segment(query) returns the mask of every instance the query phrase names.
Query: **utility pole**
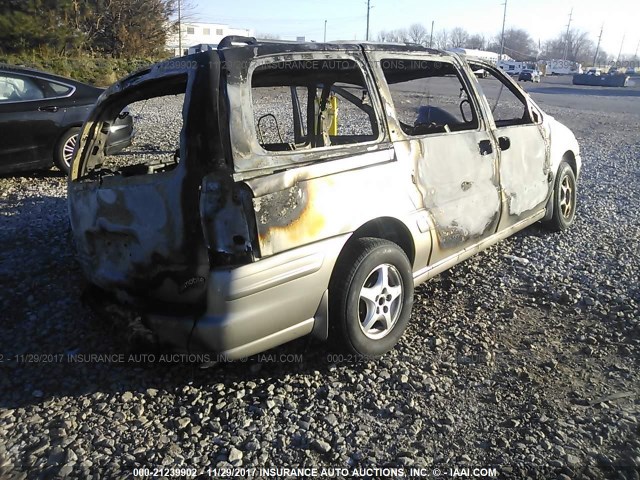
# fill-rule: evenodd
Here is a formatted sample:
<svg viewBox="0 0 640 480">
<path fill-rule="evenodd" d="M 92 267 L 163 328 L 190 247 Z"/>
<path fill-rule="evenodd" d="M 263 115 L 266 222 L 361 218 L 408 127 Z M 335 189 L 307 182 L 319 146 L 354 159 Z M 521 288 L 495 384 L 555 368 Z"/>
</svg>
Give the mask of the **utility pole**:
<svg viewBox="0 0 640 480">
<path fill-rule="evenodd" d="M 619 62 L 621 53 L 622 51 L 623 46 L 626 34 L 626 31 L 623 35 L 619 51 L 618 56 L 616 62 L 617 63 Z"/>
<path fill-rule="evenodd" d="M 601 39 L 603 31 L 603 28 L 604 24 L 602 24 L 600 32 L 598 39 L 598 41 L 595 52 L 593 61 L 593 65 L 594 67 L 596 66 L 597 56 L 599 52 L 599 47 L 601 43 Z"/>
<path fill-rule="evenodd" d="M 367 0 L 367 17 L 366 36 L 366 41 L 369 41 L 369 36 L 370 18 L 370 11 L 371 7 L 370 4 L 370 0 Z"/>
<path fill-rule="evenodd" d="M 506 19 L 507 1 L 508 0 L 505 0 L 504 5 L 503 20 L 501 38 L 501 47 L 499 61 L 502 61 L 504 50 L 504 35 Z"/>
<path fill-rule="evenodd" d="M 433 19 L 432 22 L 430 35 L 429 48 L 433 48 L 433 39 L 434 25 L 435 21 Z"/>
<path fill-rule="evenodd" d="M 634 61 L 637 61 L 638 53 L 639 48 L 640 50 L 640 39 L 638 42 L 634 56 Z"/>
<path fill-rule="evenodd" d="M 324 42 L 326 43 L 327 26 L 327 21 L 325 18 L 324 23 Z"/>
<path fill-rule="evenodd" d="M 563 61 L 566 61 L 567 59 L 569 48 L 569 34 L 572 17 L 573 7 L 570 12 L 569 19 L 567 27 L 567 29 L 565 37 L 565 46 L 563 58 Z"/>
<path fill-rule="evenodd" d="M 181 0 L 178 0 L 177 4 L 178 6 L 178 32 L 179 52 L 179 56 L 183 56 L 182 46 L 181 17 Z"/>
</svg>

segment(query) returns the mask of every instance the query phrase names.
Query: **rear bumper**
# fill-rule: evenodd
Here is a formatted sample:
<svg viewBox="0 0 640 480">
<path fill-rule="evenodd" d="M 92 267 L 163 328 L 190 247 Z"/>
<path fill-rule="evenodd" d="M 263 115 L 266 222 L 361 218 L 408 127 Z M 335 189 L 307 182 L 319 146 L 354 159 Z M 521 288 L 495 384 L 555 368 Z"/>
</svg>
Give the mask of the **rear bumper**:
<svg viewBox="0 0 640 480">
<path fill-rule="evenodd" d="M 147 314 L 146 323 L 154 332 L 160 342 L 192 352 L 217 352 L 229 359 L 237 359 L 258 353 L 311 333 L 317 322 L 326 321 L 327 313 L 326 295 L 332 271 L 338 256 L 349 235 L 344 235 L 279 254 L 254 263 L 235 268 L 213 270 L 208 280 L 207 312 L 199 318 Z"/>
</svg>

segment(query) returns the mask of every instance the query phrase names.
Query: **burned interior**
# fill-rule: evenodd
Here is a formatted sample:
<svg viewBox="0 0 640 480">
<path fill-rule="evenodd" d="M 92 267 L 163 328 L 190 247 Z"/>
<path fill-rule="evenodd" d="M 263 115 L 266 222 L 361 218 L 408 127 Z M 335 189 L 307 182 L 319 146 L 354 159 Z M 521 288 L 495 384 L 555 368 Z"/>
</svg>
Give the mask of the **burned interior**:
<svg viewBox="0 0 640 480">
<path fill-rule="evenodd" d="M 106 105 L 92 127 L 93 140 L 85 145 L 79 165 L 83 172 L 80 177 L 89 177 L 111 175 L 129 176 L 158 173 L 170 171 L 176 167 L 180 161 L 180 142 L 183 125 L 184 103 L 187 81 L 187 76 L 183 74 L 150 83 L 124 97 L 120 97 L 112 104 Z M 115 154 L 109 155 L 105 151 L 106 138 L 122 110 L 133 117 L 134 124 L 135 140 L 132 145 Z M 160 110 L 159 105 L 168 103 L 174 106 L 176 115 L 170 118 L 165 118 L 159 115 Z M 159 130 L 163 132 L 160 143 L 151 132 Z"/>
<path fill-rule="evenodd" d="M 400 125 L 404 133 L 411 136 L 435 133 L 443 133 L 466 130 L 474 130 L 478 128 L 478 116 L 467 87 L 455 66 L 450 62 L 438 61 L 384 58 L 380 64 L 390 90 Z"/>
<path fill-rule="evenodd" d="M 302 150 L 366 142 L 377 140 L 379 133 L 378 123 L 369 99 L 371 94 L 367 87 L 360 69 L 353 60 L 338 60 L 300 61 L 277 62 L 259 66 L 252 73 L 251 86 L 256 135 L 262 148 L 271 152 Z M 339 122 L 340 114 L 349 118 L 350 122 Z"/>
</svg>

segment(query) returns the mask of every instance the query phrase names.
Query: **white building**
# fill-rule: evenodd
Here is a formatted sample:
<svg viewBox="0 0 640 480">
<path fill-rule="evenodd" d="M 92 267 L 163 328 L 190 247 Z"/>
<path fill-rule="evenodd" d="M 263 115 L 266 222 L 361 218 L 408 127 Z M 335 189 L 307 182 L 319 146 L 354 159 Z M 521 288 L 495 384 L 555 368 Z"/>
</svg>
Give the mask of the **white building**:
<svg viewBox="0 0 640 480">
<path fill-rule="evenodd" d="M 232 28 L 225 24 L 190 22 L 181 24 L 181 43 L 177 32 L 168 35 L 166 47 L 175 57 L 189 54 L 189 48 L 198 45 L 216 45 L 225 37 L 230 35 L 247 36 L 253 36 L 253 30 L 249 29 L 244 29 Z M 180 42 L 182 49 L 180 53 Z"/>
</svg>

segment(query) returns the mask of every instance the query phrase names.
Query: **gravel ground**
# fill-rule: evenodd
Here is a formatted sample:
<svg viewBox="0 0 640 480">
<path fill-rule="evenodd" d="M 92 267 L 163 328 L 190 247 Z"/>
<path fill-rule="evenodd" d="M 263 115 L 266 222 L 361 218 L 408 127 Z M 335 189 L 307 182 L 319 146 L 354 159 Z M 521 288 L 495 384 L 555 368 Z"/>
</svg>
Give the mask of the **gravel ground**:
<svg viewBox="0 0 640 480">
<path fill-rule="evenodd" d="M 449 477 L 453 468 L 496 467 L 499 478 L 639 478 L 640 458 L 639 290 L 640 210 L 640 115 L 584 112 L 545 104 L 545 110 L 572 128 L 581 143 L 584 166 L 579 193 L 579 214 L 572 230 L 554 235 L 535 225 L 418 288 L 410 326 L 397 348 L 379 361 L 361 363 L 330 353 L 322 343 L 305 338 L 244 362 L 200 365 L 155 352 L 153 359 L 129 348 L 126 334 L 83 304 L 84 282 L 70 246 L 64 178 L 55 171 L 0 178 L 0 305 L 2 313 L 0 340 L 0 478 L 133 478 L 135 468 L 191 468 L 204 477 L 210 468 L 327 467 L 357 469 L 366 477 L 387 475 L 372 468 L 425 468 L 429 478 L 434 467 Z M 158 139 L 141 136 L 135 145 L 157 145 Z M 166 116 L 153 114 L 154 121 L 176 122 L 169 109 Z M 170 101 L 147 112 L 176 106 Z M 640 113 L 640 97 L 628 98 L 637 105 Z M 73 356 L 91 361 L 69 362 Z"/>
</svg>

